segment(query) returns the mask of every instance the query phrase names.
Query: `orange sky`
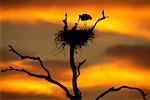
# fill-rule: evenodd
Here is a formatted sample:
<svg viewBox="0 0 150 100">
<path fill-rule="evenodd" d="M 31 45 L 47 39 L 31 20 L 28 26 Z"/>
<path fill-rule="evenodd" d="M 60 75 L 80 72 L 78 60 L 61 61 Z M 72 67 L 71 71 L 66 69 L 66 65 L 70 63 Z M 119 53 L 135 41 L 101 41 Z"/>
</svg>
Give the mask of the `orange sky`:
<svg viewBox="0 0 150 100">
<path fill-rule="evenodd" d="M 97 45 L 88 50 L 84 52 L 85 57 L 89 58 L 90 61 L 81 69 L 81 75 L 79 79 L 79 87 L 85 91 L 90 88 L 95 89 L 95 87 L 104 88 L 115 86 L 127 85 L 144 89 L 150 93 L 150 71 L 148 62 L 145 65 L 139 64 L 136 58 L 135 54 L 130 54 L 130 52 L 122 52 L 132 56 L 127 57 L 124 55 L 120 57 L 113 57 L 109 59 L 103 54 L 107 49 L 119 44 L 129 45 L 135 47 L 138 45 L 149 46 L 150 42 L 150 12 L 149 14 L 150 8 L 146 3 L 141 6 L 137 2 L 137 5 L 131 5 L 128 3 L 124 4 L 124 2 L 115 3 L 111 2 L 111 4 L 103 3 L 101 5 L 97 4 L 93 5 L 86 2 L 87 4 L 83 6 L 79 5 L 69 6 L 64 4 L 64 6 L 57 5 L 49 6 L 38 6 L 41 5 L 37 3 L 37 6 L 32 6 L 32 3 L 27 6 L 26 3 L 16 7 L 15 3 L 18 0 L 13 0 L 16 1 L 12 5 L 8 3 L 5 8 L 4 3 L 0 12 L 0 21 L 2 24 L 2 46 L 0 46 L 0 50 L 8 48 L 7 46 L 9 42 L 10 43 L 14 44 L 18 49 L 24 53 L 27 49 L 27 53 L 30 50 L 29 54 L 36 54 L 44 48 L 42 52 L 38 55 L 44 56 L 51 55 L 47 52 L 49 51 L 48 47 L 44 41 L 46 41 L 47 37 L 41 37 L 39 34 L 39 37 L 34 37 L 37 31 L 33 31 L 34 33 L 30 35 L 31 39 L 26 39 L 26 32 L 33 33 L 23 27 L 21 31 L 13 26 L 17 25 L 21 25 L 17 23 L 23 23 L 28 26 L 34 29 L 34 25 L 38 25 L 38 20 L 42 21 L 45 23 L 51 23 L 58 26 L 62 25 L 62 20 L 66 11 L 68 14 L 68 20 L 71 27 L 78 19 L 78 15 L 82 13 L 89 13 L 93 17 L 93 21 L 87 21 L 88 27 L 92 26 L 97 19 L 97 18 L 101 17 L 101 12 L 104 8 L 105 14 L 109 16 L 107 19 L 99 23 L 96 28 L 97 31 L 107 33 L 111 32 L 100 40 L 96 42 Z M 33 95 L 37 95 L 54 96 L 64 98 L 64 94 L 61 89 L 56 86 L 49 83 L 44 80 L 33 78 L 23 74 L 19 73 L 12 72 L 12 73 L 6 72 L 8 73 L 2 73 L 0 80 L 1 87 L 0 92 L 9 93 L 23 94 L 27 94 L 32 93 Z M 40 72 L 44 74 L 42 70 L 41 71 L 37 65 L 28 64 L 27 62 L 23 62 L 19 60 L 14 60 L 3 60 L 0 63 L 0 67 L 5 68 L 12 65 L 18 68 L 22 68 L 19 66 L 23 66 L 27 69 L 36 73 Z M 61 64 L 51 71 L 59 71 L 57 72 L 51 72 L 56 75 L 55 78 L 59 80 L 61 77 L 61 82 L 71 88 L 71 83 L 70 79 L 71 75 L 69 67 L 65 66 L 66 71 L 62 73 L 63 68 Z M 29 43 L 27 41 L 31 41 L 31 48 L 34 46 L 34 42 L 37 44 L 45 43 L 43 47 L 38 47 L 34 49 L 29 49 L 27 48 Z M 137 55 L 145 60 L 150 56 L 142 52 L 150 49 L 144 49 L 137 51 L 145 56 Z M 66 59 L 62 53 L 63 56 L 53 58 L 45 57 L 45 59 L 51 59 L 60 60 L 65 59 L 66 63 L 67 56 Z M 47 32 L 48 34 L 51 32 L 39 28 L 35 30 L 43 30 L 39 32 Z M 4 26 L 8 22 L 13 23 L 12 26 Z M 64 78 L 59 75 L 64 73 Z M 80 26 L 82 27 L 83 23 L 81 21 Z M 100 47 L 98 43 L 103 43 Z M 18 32 L 19 36 L 14 33 Z M 57 0 L 56 4 L 60 2 Z M 61 29 L 56 28 L 57 31 Z M 51 36 L 49 40 L 53 39 Z M 94 52 L 96 57 L 91 57 L 94 56 Z M 4 25 L 3 22 L 7 22 Z M 98 90 L 96 93 L 98 96 Z M 24 40 L 21 36 L 25 38 Z M 87 47 L 83 49 L 88 49 Z M 54 63 L 55 67 L 57 65 Z M 94 95 L 95 93 L 90 93 Z M 38 41 L 35 41 L 38 38 Z M 133 0 L 133 4 L 135 1 Z"/>
<path fill-rule="evenodd" d="M 128 59 L 117 59 L 111 62 L 109 62 L 109 61 L 105 63 L 92 66 L 88 66 L 88 67 L 81 70 L 82 73 L 78 80 L 80 88 L 86 89 L 87 88 L 96 86 L 106 88 L 113 86 L 120 86 L 124 84 L 130 86 L 136 87 L 140 87 L 146 89 L 150 89 L 150 83 L 149 85 L 150 79 L 150 75 L 149 70 L 147 70 L 135 67 L 138 66 L 134 64 Z M 42 94 L 52 96 L 52 95 L 59 96 L 57 95 L 63 96 L 64 94 L 61 89 L 56 86 L 52 84 L 47 82 L 47 81 L 31 77 L 28 76 L 20 73 L 21 74 L 16 74 L 4 75 L 1 79 L 1 84 L 2 88 L 0 90 L 1 92 L 18 93 L 24 94 L 29 93 L 38 94 L 36 95 Z M 9 63 L 10 65 L 17 66 L 25 66 L 23 67 L 29 70 L 29 69 L 25 67 L 28 66 L 21 63 L 23 62 L 18 62 L 17 60 L 17 63 L 12 62 L 12 65 L 10 61 Z M 33 70 L 39 73 L 40 72 L 38 66 L 35 67 L 31 67 L 30 65 L 30 71 Z M 70 88 L 70 81 L 72 80 L 70 80 L 62 81 L 62 83 L 66 85 Z M 64 74 L 64 77 L 68 77 L 72 74 L 69 73 L 69 71 L 64 72 L 66 73 L 62 72 L 59 74 Z M 57 90 L 60 92 L 55 92 Z M 138 74 L 138 78 L 137 76 Z M 20 84 L 21 82 L 21 86 Z"/>
<path fill-rule="evenodd" d="M 150 15 L 148 12 L 150 11 L 150 7 L 142 7 L 138 8 L 138 7 L 125 6 L 121 7 L 122 6 L 112 7 L 107 7 L 106 5 L 105 10 L 107 15 L 109 15 L 109 18 L 106 20 L 97 25 L 97 29 L 106 31 L 107 30 L 117 32 L 121 34 L 124 34 L 142 37 L 150 39 L 150 35 L 149 34 L 150 30 L 148 28 L 144 28 L 144 26 L 146 27 L 148 25 L 149 21 Z M 55 6 L 57 7 L 41 7 L 43 8 L 32 7 L 26 8 L 26 7 L 18 9 L 17 8 L 5 9 L 1 11 L 2 15 L 0 18 L 0 20 L 20 21 L 29 21 L 33 23 L 34 21 L 38 20 L 42 20 L 55 23 L 60 24 L 62 19 L 59 18 L 63 18 L 65 13 L 66 13 L 67 11 L 69 19 L 68 17 L 70 23 L 74 23 L 77 22 L 78 18 L 78 15 L 81 13 L 89 13 L 93 16 L 93 20 L 91 21 L 89 21 L 89 26 L 93 25 L 97 18 L 99 18 L 100 15 L 101 17 L 101 9 L 97 9 L 97 6 L 92 7 L 92 6 L 86 7 L 88 8 L 78 7 L 70 7 L 69 9 L 66 7 L 59 7 Z M 73 13 L 71 12 L 74 11 Z"/>
</svg>

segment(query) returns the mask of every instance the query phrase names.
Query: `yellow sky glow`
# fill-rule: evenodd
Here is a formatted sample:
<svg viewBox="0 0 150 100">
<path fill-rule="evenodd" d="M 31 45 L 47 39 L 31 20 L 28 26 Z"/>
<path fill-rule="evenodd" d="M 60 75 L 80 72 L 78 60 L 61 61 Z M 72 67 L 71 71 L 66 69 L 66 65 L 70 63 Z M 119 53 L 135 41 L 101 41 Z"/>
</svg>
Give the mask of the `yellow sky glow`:
<svg viewBox="0 0 150 100">
<path fill-rule="evenodd" d="M 97 86 L 109 87 L 113 86 L 117 86 L 126 85 L 136 87 L 141 87 L 145 88 L 150 89 L 150 75 L 149 70 L 139 68 L 134 65 L 130 60 L 126 59 L 116 59 L 116 60 L 110 63 L 106 62 L 106 63 L 96 65 L 85 68 L 81 70 L 81 75 L 78 80 L 80 88 L 85 88 Z M 29 77 L 26 76 L 28 75 L 20 74 L 16 74 L 18 75 L 12 74 L 14 75 L 8 75 L 4 77 L 1 78 L 1 83 L 0 83 L 2 87 L 0 91 L 7 92 L 11 92 L 28 93 L 32 92 L 34 94 L 39 94 L 54 95 L 58 95 L 58 93 L 55 92 L 56 89 L 61 89 L 56 86 L 49 83 L 44 80 L 43 81 L 40 79 Z M 70 80 L 62 82 L 70 88 L 71 82 Z M 64 93 L 61 90 L 59 94 L 60 94 Z M 24 91 L 21 90 L 24 89 Z"/>
<path fill-rule="evenodd" d="M 82 74 L 79 82 L 83 83 L 87 83 L 82 85 L 82 86 L 86 87 L 93 86 L 93 84 L 97 86 L 101 85 L 108 86 L 112 85 L 113 86 L 125 85 L 134 86 L 138 86 L 148 88 L 150 89 L 150 83 L 149 85 L 150 79 L 150 75 L 149 70 L 145 70 L 137 67 L 136 65 L 132 64 L 131 65 L 131 61 L 126 59 L 121 59 L 123 60 L 117 60 L 113 62 L 109 63 L 101 64 L 89 67 L 88 69 L 82 70 Z"/>
<path fill-rule="evenodd" d="M 125 59 L 116 59 L 110 63 L 110 61 L 99 64 L 81 68 L 81 74 L 78 80 L 79 87 L 84 89 L 90 87 L 98 86 L 103 87 L 108 87 L 126 85 L 136 87 L 141 87 L 150 90 L 150 70 L 143 66 L 134 64 L 130 59 L 123 58 Z M 78 15 L 84 13 L 88 13 L 93 16 L 93 20 L 87 22 L 88 27 L 93 25 L 98 18 L 102 16 L 101 13 L 101 8 L 97 6 L 90 6 L 86 8 L 79 6 L 78 8 L 73 6 L 69 8 L 63 7 L 58 7 L 54 6 L 49 8 L 47 7 L 23 7 L 19 9 L 15 8 L 8 8 L 0 10 L 0 21 L 23 22 L 27 22 L 31 24 L 36 24 L 36 20 L 41 20 L 61 25 L 63 25 L 62 19 L 64 19 L 64 15 L 67 11 L 68 15 L 68 21 L 72 28 L 73 24 L 78 21 Z M 115 32 L 122 35 L 126 35 L 145 38 L 146 39 L 150 39 L 150 29 L 141 27 L 143 23 L 146 24 L 150 23 L 149 18 L 150 20 L 150 7 L 146 7 L 142 6 L 141 8 L 137 7 L 133 7 L 123 6 L 113 6 L 109 6 L 104 7 L 105 12 L 109 17 L 105 20 L 97 24 L 96 30 L 104 31 Z M 65 93 L 62 91 L 55 91 L 60 88 L 44 80 L 39 79 L 27 76 L 18 72 L 12 74 L 8 73 L 3 73 L 4 77 L 0 78 L 0 85 L 3 88 L 0 88 L 0 92 L 19 93 L 45 94 L 46 95 L 59 95 Z M 40 67 L 29 65 L 25 62 L 21 61 L 12 61 L 0 63 L 0 66 L 3 66 L 3 68 L 10 66 L 15 66 L 15 68 L 24 68 L 30 71 L 41 74 L 46 74 Z M 71 80 L 66 80 L 61 82 L 66 85 L 71 89 Z M 71 77 L 70 70 L 61 73 L 66 73 L 67 77 Z M 81 28 L 83 25 L 83 21 L 80 24 Z M 59 72 L 64 69 L 60 68 Z"/>
<path fill-rule="evenodd" d="M 150 7 L 143 7 L 139 8 L 135 7 L 122 7 L 120 6 L 118 10 L 118 7 L 106 7 L 105 12 L 109 17 L 109 18 L 104 21 L 103 21 L 96 26 L 97 30 L 108 31 L 118 32 L 120 34 L 130 35 L 135 36 L 139 36 L 150 39 L 150 36 L 149 31 L 150 30 L 141 28 L 142 24 L 143 23 L 147 23 L 147 21 L 150 17 L 150 13 L 147 13 L 150 11 Z M 10 9 L 5 9 L 1 11 L 2 15 L 0 18 L 1 22 L 2 20 L 17 21 L 29 21 L 33 23 L 37 20 L 43 20 L 49 22 L 60 24 L 63 25 L 62 20 L 64 17 L 64 15 L 67 11 L 68 15 L 68 19 L 69 23 L 73 24 L 73 23 L 77 22 L 78 18 L 78 15 L 82 13 L 87 13 L 91 14 L 93 16 L 93 20 L 92 21 L 88 21 L 88 25 L 90 26 L 94 24 L 94 23 L 101 15 L 101 9 L 97 9 L 96 7 L 90 8 L 91 7 L 85 8 L 87 9 L 81 7 L 77 8 L 71 7 L 69 9 L 67 8 L 54 7 L 48 8 L 47 7 L 43 8 L 33 8 L 32 6 L 32 8 Z M 140 25 L 141 22 L 141 27 Z M 142 15 L 141 13 L 142 11 Z"/>
</svg>

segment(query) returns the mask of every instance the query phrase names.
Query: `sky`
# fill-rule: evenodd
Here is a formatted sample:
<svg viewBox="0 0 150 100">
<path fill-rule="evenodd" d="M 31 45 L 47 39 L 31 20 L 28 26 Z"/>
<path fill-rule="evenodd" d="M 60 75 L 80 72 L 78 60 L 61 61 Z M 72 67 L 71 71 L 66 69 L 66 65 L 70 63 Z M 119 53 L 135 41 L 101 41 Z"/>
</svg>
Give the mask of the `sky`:
<svg viewBox="0 0 150 100">
<path fill-rule="evenodd" d="M 139 87 L 149 94 L 150 94 L 150 49 L 150 0 L 81 0 L 33 0 L 1 0 L 0 17 L 0 52 L 1 56 L 0 63 L 0 67 L 4 69 L 11 65 L 18 69 L 23 68 L 34 73 L 46 74 L 41 68 L 37 62 L 29 60 L 21 61 L 19 57 L 9 51 L 8 45 L 10 44 L 21 54 L 33 56 L 40 56 L 46 66 L 49 70 L 53 78 L 59 81 L 66 86 L 72 91 L 71 86 L 71 71 L 69 63 L 69 48 L 66 48 L 63 52 L 59 53 L 60 51 L 56 49 L 54 39 L 57 32 L 63 29 L 63 19 L 66 12 L 68 15 L 69 28 L 73 27 L 74 23 L 78 21 L 78 14 L 88 13 L 92 16 L 92 20 L 87 21 L 87 27 L 91 27 L 100 16 L 101 18 L 101 11 L 105 9 L 105 14 L 109 16 L 108 18 L 98 23 L 95 29 L 96 37 L 92 43 L 76 52 L 75 59 L 76 63 L 85 59 L 88 61 L 81 67 L 81 74 L 78 80 L 79 87 L 83 94 L 83 99 L 88 100 L 94 99 L 101 93 L 111 87 L 118 87 L 124 85 L 135 87 Z M 66 100 L 64 91 L 58 87 L 44 80 L 28 76 L 27 74 L 12 71 L 12 72 L 1 73 L 0 84 L 1 100 L 48 100 Z M 142 99 L 138 92 L 124 89 L 119 92 L 112 93 L 106 96 L 101 100 L 142 100 Z M 80 22 L 80 28 L 83 27 L 84 22 Z M 150 100 L 150 95 L 147 96 Z"/>
</svg>

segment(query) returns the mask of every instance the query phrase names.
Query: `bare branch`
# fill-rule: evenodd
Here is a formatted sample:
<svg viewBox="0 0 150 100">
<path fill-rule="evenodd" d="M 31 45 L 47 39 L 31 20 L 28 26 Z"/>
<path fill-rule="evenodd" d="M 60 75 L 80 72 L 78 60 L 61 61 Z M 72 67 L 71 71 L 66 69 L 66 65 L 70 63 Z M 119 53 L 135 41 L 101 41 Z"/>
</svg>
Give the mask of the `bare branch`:
<svg viewBox="0 0 150 100">
<path fill-rule="evenodd" d="M 67 19 L 67 12 L 65 15 L 65 19 L 63 20 L 64 24 L 64 30 L 65 32 L 68 28 Z"/>
<path fill-rule="evenodd" d="M 142 96 L 143 100 L 148 100 L 146 97 L 147 93 L 146 95 L 145 93 L 142 89 L 138 88 L 131 87 L 127 86 L 120 86 L 122 87 L 114 88 L 115 87 L 110 88 L 101 94 L 95 99 L 98 100 L 103 97 L 107 94 L 111 92 L 118 91 L 122 89 L 123 88 L 125 88 L 139 91 Z"/>
<path fill-rule="evenodd" d="M 48 70 L 44 65 L 41 59 L 39 58 L 41 57 L 34 57 L 28 56 L 24 56 L 19 53 L 10 45 L 9 44 L 10 50 L 8 51 L 11 51 L 17 55 L 22 59 L 20 60 L 29 59 L 35 60 L 39 61 L 39 62 L 41 66 L 46 72 L 48 75 L 48 77 L 51 77 L 49 71 Z"/>
<path fill-rule="evenodd" d="M 91 31 L 93 31 L 98 22 L 107 18 L 109 17 L 104 15 L 104 9 L 102 12 L 103 17 L 98 19 L 95 23 L 91 29 Z"/>
<path fill-rule="evenodd" d="M 10 50 L 8 51 L 11 51 L 17 55 L 22 59 L 20 60 L 28 59 L 35 60 L 39 61 L 40 64 L 43 69 L 47 72 L 48 76 L 42 75 L 34 74 L 24 69 L 16 69 L 10 66 L 9 67 L 9 68 L 2 70 L 0 71 L 3 72 L 10 71 L 15 70 L 13 71 L 23 72 L 29 75 L 29 76 L 33 76 L 34 77 L 46 79 L 48 81 L 58 86 L 64 90 L 66 94 L 66 95 L 68 98 L 72 98 L 75 96 L 72 96 L 67 88 L 68 87 L 66 87 L 62 84 L 55 80 L 51 78 L 50 73 L 48 70 L 48 68 L 47 70 L 43 63 L 41 59 L 40 58 L 40 57 L 25 56 L 24 56 L 19 53 L 10 45 L 9 44 Z"/>
<path fill-rule="evenodd" d="M 72 97 L 73 99 L 73 97 L 68 90 L 67 87 L 66 87 L 57 81 L 52 79 L 53 78 L 48 78 L 47 80 L 52 83 L 57 85 L 65 91 L 67 97 L 71 99 Z"/>
<path fill-rule="evenodd" d="M 12 70 L 20 72 L 23 72 L 29 75 L 29 76 L 33 76 L 38 78 L 42 78 L 46 79 L 48 77 L 43 75 L 34 74 L 24 69 L 16 69 L 11 66 L 9 66 L 9 68 L 8 68 L 0 71 L 2 72 L 11 71 Z"/>
<path fill-rule="evenodd" d="M 77 67 L 77 73 L 78 71 L 77 78 L 78 78 L 80 74 L 80 68 L 86 61 L 86 59 L 81 62 L 79 62 L 79 65 Z"/>
<path fill-rule="evenodd" d="M 48 81 L 56 85 L 57 85 L 65 91 L 66 95 L 68 98 L 72 98 L 73 97 L 68 90 L 67 87 L 66 87 L 60 83 L 54 80 L 50 77 L 42 75 L 34 74 L 24 69 L 18 69 L 12 67 L 12 66 L 8 66 L 10 67 L 8 68 L 0 71 L 3 72 L 10 71 L 14 71 L 23 72 L 29 75 L 29 76 L 33 76 L 34 77 L 46 79 Z"/>
</svg>

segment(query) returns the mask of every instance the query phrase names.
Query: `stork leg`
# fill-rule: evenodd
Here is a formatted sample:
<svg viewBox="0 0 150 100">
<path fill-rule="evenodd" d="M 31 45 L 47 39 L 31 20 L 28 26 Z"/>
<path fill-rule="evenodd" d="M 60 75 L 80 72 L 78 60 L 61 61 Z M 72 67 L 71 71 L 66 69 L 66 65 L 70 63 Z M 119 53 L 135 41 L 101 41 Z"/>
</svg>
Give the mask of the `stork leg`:
<svg viewBox="0 0 150 100">
<path fill-rule="evenodd" d="M 83 29 L 86 29 L 86 21 L 84 21 L 84 24 Z"/>
<path fill-rule="evenodd" d="M 85 26 L 85 20 L 82 28 L 83 30 Z"/>
<path fill-rule="evenodd" d="M 85 20 L 84 22 L 84 30 L 85 28 Z"/>
<path fill-rule="evenodd" d="M 85 28 L 86 30 L 87 23 L 87 19 L 85 22 Z"/>
</svg>

